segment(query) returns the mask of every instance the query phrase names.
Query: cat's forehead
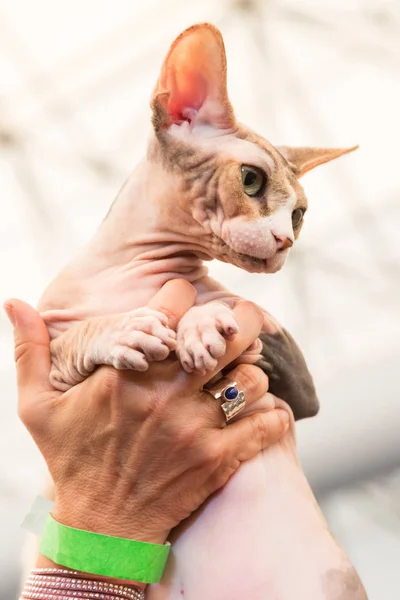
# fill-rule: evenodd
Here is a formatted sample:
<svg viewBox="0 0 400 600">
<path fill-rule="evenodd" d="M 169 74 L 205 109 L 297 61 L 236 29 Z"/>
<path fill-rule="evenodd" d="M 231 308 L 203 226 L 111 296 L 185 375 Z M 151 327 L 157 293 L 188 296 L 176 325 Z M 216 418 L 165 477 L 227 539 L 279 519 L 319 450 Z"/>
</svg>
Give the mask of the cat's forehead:
<svg viewBox="0 0 400 600">
<path fill-rule="evenodd" d="M 272 144 L 265 139 L 265 138 L 249 128 L 243 125 L 239 125 L 236 135 L 238 139 L 245 141 L 255 147 L 258 147 L 263 155 L 267 155 L 270 161 L 273 165 L 273 171 L 278 171 L 282 170 L 292 179 L 296 179 L 286 160 Z"/>
<path fill-rule="evenodd" d="M 172 164 L 180 170 L 189 173 L 192 169 L 208 171 L 231 162 L 258 167 L 266 171 L 270 182 L 268 190 L 269 204 L 270 210 L 286 202 L 290 207 L 299 206 L 306 207 L 307 201 L 302 187 L 285 159 L 274 146 L 261 136 L 244 126 L 238 125 L 234 130 L 221 132 L 208 125 L 198 125 L 192 128 L 187 121 L 179 125 L 172 125 L 168 132 L 169 146 L 171 140 L 175 140 Z"/>
<path fill-rule="evenodd" d="M 225 136 L 219 139 L 217 137 L 214 142 L 217 153 L 223 158 L 227 157 L 244 164 L 258 166 L 267 170 L 270 175 L 277 171 L 278 165 L 273 155 L 265 148 L 251 140 L 234 135 L 229 137 Z"/>
<path fill-rule="evenodd" d="M 181 143 L 188 144 L 188 149 L 193 150 L 194 146 L 200 151 L 213 154 L 217 163 L 219 157 L 222 161 L 229 158 L 238 162 L 261 167 L 267 170 L 270 175 L 279 171 L 292 178 L 290 170 L 285 160 L 275 148 L 265 139 L 244 126 L 239 126 L 234 132 L 218 132 L 212 127 L 205 125 L 200 125 L 191 130 L 189 123 L 184 123 L 178 126 L 174 124 L 170 129 L 170 134 Z"/>
</svg>

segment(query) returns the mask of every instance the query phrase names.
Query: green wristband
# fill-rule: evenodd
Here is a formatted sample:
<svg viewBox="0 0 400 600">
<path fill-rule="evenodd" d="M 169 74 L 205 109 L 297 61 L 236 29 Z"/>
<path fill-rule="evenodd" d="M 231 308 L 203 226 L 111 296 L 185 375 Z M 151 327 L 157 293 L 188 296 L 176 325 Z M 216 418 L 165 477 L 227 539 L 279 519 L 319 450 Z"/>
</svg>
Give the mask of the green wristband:
<svg viewBox="0 0 400 600">
<path fill-rule="evenodd" d="M 149 583 L 156 583 L 161 580 L 170 550 L 170 544 L 162 545 L 115 537 L 73 528 L 58 523 L 49 514 L 40 545 L 40 553 L 60 565 L 79 571 L 120 579 Z"/>
</svg>

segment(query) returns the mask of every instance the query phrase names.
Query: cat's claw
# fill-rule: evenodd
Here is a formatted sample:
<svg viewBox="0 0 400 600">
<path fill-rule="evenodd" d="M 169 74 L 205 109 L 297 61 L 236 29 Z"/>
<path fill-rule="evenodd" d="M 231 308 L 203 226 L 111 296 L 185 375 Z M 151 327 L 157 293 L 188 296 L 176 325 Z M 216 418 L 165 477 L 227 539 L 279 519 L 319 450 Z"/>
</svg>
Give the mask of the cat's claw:
<svg viewBox="0 0 400 600">
<path fill-rule="evenodd" d="M 220 302 L 212 302 L 205 305 L 194 307 L 187 312 L 178 325 L 177 342 L 176 352 L 185 371 L 191 372 L 195 369 L 203 373 L 215 370 L 218 360 L 225 352 L 227 339 L 232 339 L 238 331 L 238 326 L 233 313 L 229 307 Z"/>
</svg>

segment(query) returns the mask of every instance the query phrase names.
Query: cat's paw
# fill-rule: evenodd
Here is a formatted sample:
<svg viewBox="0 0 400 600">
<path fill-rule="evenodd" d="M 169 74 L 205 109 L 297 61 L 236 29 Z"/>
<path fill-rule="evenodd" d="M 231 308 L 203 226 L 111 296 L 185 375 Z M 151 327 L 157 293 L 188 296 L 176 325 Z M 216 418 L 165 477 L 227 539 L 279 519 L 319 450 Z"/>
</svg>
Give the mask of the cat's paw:
<svg viewBox="0 0 400 600">
<path fill-rule="evenodd" d="M 163 313 L 147 308 L 143 308 L 122 314 L 91 318 L 74 325 L 51 342 L 52 369 L 50 375 L 50 381 L 54 388 L 60 391 L 65 391 L 81 382 L 93 372 L 99 365 L 109 365 L 119 369 L 130 369 L 140 371 L 146 371 L 150 362 L 164 360 L 176 346 L 176 333 L 168 327 L 168 319 Z"/>
<path fill-rule="evenodd" d="M 72 386 L 76 382 L 74 381 L 71 383 L 69 380 L 68 374 L 63 372 L 61 369 L 53 368 L 50 373 L 49 378 L 50 383 L 57 391 L 64 392 L 68 391 Z M 80 383 L 79 379 L 76 383 Z"/>
<path fill-rule="evenodd" d="M 107 322 L 99 336 L 93 340 L 93 357 L 97 364 L 108 364 L 113 366 L 117 369 L 130 369 L 140 371 L 147 370 L 150 362 L 164 360 L 176 347 L 176 333 L 168 327 L 168 319 L 163 313 L 147 308 L 142 308 L 124 314 L 105 318 Z"/>
<path fill-rule="evenodd" d="M 232 339 L 238 331 L 238 326 L 232 310 L 222 302 L 212 302 L 207 304 L 191 308 L 180 321 L 177 332 L 177 345 L 176 352 L 185 371 L 190 372 L 196 369 L 203 373 L 214 370 L 217 364 L 217 360 L 225 353 L 227 339 Z"/>
</svg>

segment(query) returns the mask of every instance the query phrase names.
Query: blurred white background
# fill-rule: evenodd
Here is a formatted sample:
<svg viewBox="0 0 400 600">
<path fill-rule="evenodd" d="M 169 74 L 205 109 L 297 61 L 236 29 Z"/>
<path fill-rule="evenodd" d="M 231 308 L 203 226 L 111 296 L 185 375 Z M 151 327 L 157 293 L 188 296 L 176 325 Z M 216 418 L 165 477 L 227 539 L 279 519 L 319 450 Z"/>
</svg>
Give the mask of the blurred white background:
<svg viewBox="0 0 400 600">
<path fill-rule="evenodd" d="M 168 0 L 78 0 L 0 0 L 0 262 L 0 301 L 14 295 L 35 304 L 46 285 L 77 248 L 93 234 L 130 170 L 143 153 L 150 124 L 149 98 L 169 43 L 187 26 L 207 19 L 221 28 L 226 42 L 230 96 L 239 118 L 277 144 L 336 146 L 360 144 L 360 150 L 304 177 L 303 182 L 311 204 L 301 236 L 282 274 L 253 276 L 222 264 L 212 264 L 211 273 L 232 289 L 265 306 L 290 329 L 304 351 L 316 381 L 321 402 L 320 415 L 298 425 L 298 442 L 304 467 L 331 526 L 361 574 L 371 600 L 398 600 L 400 594 L 398 571 L 400 552 L 400 409 L 397 379 L 400 343 L 399 295 L 400 157 L 400 0 Z M 17 420 L 11 330 L 4 317 L 0 325 L 1 387 L 0 450 L 0 600 L 16 596 L 22 533 L 19 526 L 36 493 L 40 492 L 44 466 L 31 440 Z"/>
</svg>

